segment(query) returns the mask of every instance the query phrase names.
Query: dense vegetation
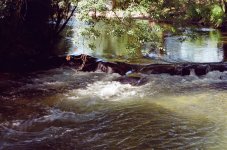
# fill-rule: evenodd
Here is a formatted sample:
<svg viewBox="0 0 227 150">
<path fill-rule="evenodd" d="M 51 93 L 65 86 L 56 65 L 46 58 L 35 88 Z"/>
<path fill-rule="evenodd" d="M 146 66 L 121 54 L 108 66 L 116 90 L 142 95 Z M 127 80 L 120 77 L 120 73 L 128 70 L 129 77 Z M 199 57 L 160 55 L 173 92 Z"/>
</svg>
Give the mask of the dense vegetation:
<svg viewBox="0 0 227 150">
<path fill-rule="evenodd" d="M 0 2 L 0 39 L 1 43 L 0 52 L 0 56 L 12 58 L 19 58 L 17 57 L 25 58 L 28 56 L 36 57 L 42 55 L 49 55 L 51 47 L 56 41 L 60 36 L 67 23 L 72 16 L 76 9 L 76 3 L 72 1 L 66 0 L 63 1 L 59 0 L 4 0 Z"/>
<path fill-rule="evenodd" d="M 91 25 L 86 30 L 81 32 L 81 34 L 90 38 L 97 38 L 100 34 L 95 25 L 98 22 L 105 22 L 106 26 L 101 29 L 105 29 L 108 34 L 119 37 L 122 35 L 127 35 L 128 39 L 128 49 L 131 54 L 141 49 L 142 44 L 148 42 L 155 48 L 162 46 L 160 44 L 163 40 L 163 34 L 160 34 L 160 32 L 175 34 L 188 34 L 185 30 L 187 26 L 191 25 L 200 26 L 210 26 L 216 28 L 225 28 L 226 15 L 225 14 L 226 1 L 214 0 L 213 1 L 207 0 L 175 0 L 171 1 L 165 0 L 138 0 L 130 1 L 113 0 L 108 3 L 104 0 L 98 0 L 96 1 L 80 1 L 79 6 L 78 13 L 79 13 L 78 17 Z M 89 45 L 91 49 L 95 48 L 92 42 Z M 193 34 L 188 36 L 195 38 L 197 36 Z M 144 19 L 149 19 L 149 26 L 147 23 Z M 139 22 L 137 19 L 134 18 L 139 18 Z M 88 16 L 88 12 L 90 12 Z"/>
<path fill-rule="evenodd" d="M 195 24 L 209 25 L 217 27 L 221 27 L 226 19 L 225 13 L 226 11 L 226 0 L 170 0 L 172 1 L 164 0 L 113 0 L 110 2 L 111 6 L 109 8 L 105 0 L 97 0 L 95 1 L 86 1 L 82 2 L 84 8 L 85 7 L 84 11 L 90 10 L 103 11 L 110 9 L 115 12 L 120 10 L 124 11 L 124 17 L 129 17 L 135 12 L 140 13 L 149 14 L 152 20 L 157 21 L 162 21 L 169 22 L 174 24 L 197 23 Z"/>
<path fill-rule="evenodd" d="M 110 34 L 119 36 L 124 33 L 128 34 L 130 38 L 129 48 L 131 50 L 140 48 L 141 43 L 149 41 L 154 41 L 158 39 L 155 33 L 160 30 L 165 30 L 177 33 L 178 26 L 185 26 L 185 24 L 193 24 L 207 26 L 211 26 L 219 28 L 225 28 L 226 16 L 226 0 L 153 0 L 72 0 L 2 0 L 0 3 L 0 39 L 1 43 L 0 50 L 0 60 L 21 58 L 25 60 L 30 57 L 37 58 L 52 55 L 51 52 L 53 46 L 58 40 L 62 36 L 62 32 L 73 15 L 76 12 L 78 18 L 92 26 L 81 32 L 84 36 L 95 37 L 100 35 L 95 28 L 95 23 L 102 21 L 108 24 L 109 28 L 107 30 Z M 151 24 L 149 27 L 142 22 L 135 21 L 132 16 L 136 14 L 142 14 L 149 17 Z M 173 26 L 169 28 L 164 27 L 156 22 L 163 22 L 172 24 Z M 112 15 L 108 18 L 104 15 L 111 12 Z M 89 47 L 93 47 L 92 43 Z M 97 15 L 98 13 L 103 15 Z"/>
</svg>

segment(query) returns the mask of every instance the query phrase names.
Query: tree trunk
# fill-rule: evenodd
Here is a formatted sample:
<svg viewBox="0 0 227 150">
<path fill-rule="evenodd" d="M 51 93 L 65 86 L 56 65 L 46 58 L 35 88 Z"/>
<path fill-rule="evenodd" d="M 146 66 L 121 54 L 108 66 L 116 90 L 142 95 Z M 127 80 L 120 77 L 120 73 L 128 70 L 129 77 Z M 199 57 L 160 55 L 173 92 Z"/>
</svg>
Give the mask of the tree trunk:
<svg viewBox="0 0 227 150">
<path fill-rule="evenodd" d="M 112 10 L 114 10 L 116 8 L 117 4 L 117 0 L 112 0 Z"/>
<path fill-rule="evenodd" d="M 72 10 L 70 14 L 63 24 L 57 32 L 56 34 L 58 35 L 63 31 L 67 24 L 69 20 L 70 20 L 74 13 L 77 7 L 76 5 Z"/>
</svg>

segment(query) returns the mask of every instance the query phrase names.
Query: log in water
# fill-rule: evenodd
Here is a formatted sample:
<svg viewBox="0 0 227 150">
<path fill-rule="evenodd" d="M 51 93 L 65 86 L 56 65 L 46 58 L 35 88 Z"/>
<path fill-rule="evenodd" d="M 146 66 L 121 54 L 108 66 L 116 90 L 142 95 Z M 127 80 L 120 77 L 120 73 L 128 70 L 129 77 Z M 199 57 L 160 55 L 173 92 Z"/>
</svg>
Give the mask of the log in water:
<svg viewBox="0 0 227 150">
<path fill-rule="evenodd" d="M 193 73 L 198 76 L 204 75 L 211 71 L 221 71 L 219 72 L 227 71 L 227 62 L 209 63 L 180 63 L 158 64 L 130 64 L 122 62 L 107 62 L 91 56 L 85 55 L 77 55 L 79 56 L 72 55 L 69 56 L 65 56 L 51 57 L 47 59 L 42 58 L 35 61 L 26 61 L 22 63 L 17 63 L 14 61 L 7 61 L 7 65 L 4 63 L 0 63 L 0 70 L 10 72 L 25 72 L 41 70 L 45 70 L 55 68 L 62 66 L 66 66 L 74 68 L 83 71 L 92 72 L 99 71 L 109 73 L 117 73 L 121 75 L 124 75 L 130 72 L 132 73 L 155 74 L 160 74 L 164 73 L 172 75 L 189 75 Z"/>
<path fill-rule="evenodd" d="M 143 65 L 129 64 L 121 62 L 105 62 L 96 58 L 90 56 L 86 56 L 86 60 L 83 61 L 82 58 L 84 58 L 82 54 L 78 56 L 68 56 L 68 61 L 65 61 L 64 65 L 72 67 L 78 69 L 80 68 L 83 71 L 100 71 L 108 73 L 117 73 L 121 75 L 124 75 L 128 73 L 128 72 L 132 72 L 148 74 L 160 74 L 164 73 L 172 75 L 190 75 L 191 72 L 193 72 L 198 76 L 204 75 L 208 73 L 210 71 L 221 71 L 219 72 L 227 71 L 227 63 L 221 63 L 223 62 L 217 63 L 185 63 L 165 64 L 155 64 Z"/>
</svg>

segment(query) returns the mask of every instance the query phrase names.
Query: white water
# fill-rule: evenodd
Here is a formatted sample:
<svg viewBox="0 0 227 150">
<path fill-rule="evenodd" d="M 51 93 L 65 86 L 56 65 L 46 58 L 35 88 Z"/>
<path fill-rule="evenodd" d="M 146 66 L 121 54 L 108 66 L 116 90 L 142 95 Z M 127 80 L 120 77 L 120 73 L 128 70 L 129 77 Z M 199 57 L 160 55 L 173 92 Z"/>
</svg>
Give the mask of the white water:
<svg viewBox="0 0 227 150">
<path fill-rule="evenodd" d="M 61 69 L 56 69 L 44 72 L 38 72 L 25 77 L 1 81 L 5 84 L 12 84 L 12 88 L 6 90 L 1 93 L 2 109 L 0 117 L 0 144 L 2 149 L 13 149 L 17 148 L 24 149 L 54 149 L 58 148 L 71 149 L 148 149 L 152 148 L 163 149 L 225 149 L 227 145 L 227 96 L 226 92 L 227 88 L 227 72 L 211 72 L 204 76 L 198 77 L 194 75 L 186 76 L 172 76 L 164 74 L 158 75 L 149 75 L 137 74 L 142 78 L 146 79 L 147 83 L 140 86 L 135 86 L 118 82 L 119 75 L 115 74 L 74 72 L 76 71 L 65 68 Z"/>
</svg>

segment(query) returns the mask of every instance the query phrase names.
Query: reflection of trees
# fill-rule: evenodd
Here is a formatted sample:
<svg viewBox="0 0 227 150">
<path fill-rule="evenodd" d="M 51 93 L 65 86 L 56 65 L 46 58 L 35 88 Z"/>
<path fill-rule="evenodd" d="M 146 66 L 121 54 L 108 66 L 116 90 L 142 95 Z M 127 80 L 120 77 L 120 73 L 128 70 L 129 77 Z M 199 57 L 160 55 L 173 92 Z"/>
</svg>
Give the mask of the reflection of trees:
<svg viewBox="0 0 227 150">
<path fill-rule="evenodd" d="M 225 32 L 222 32 L 221 36 L 222 35 L 221 49 L 222 47 L 223 50 L 223 61 L 227 61 L 227 36 Z"/>
<path fill-rule="evenodd" d="M 227 61 L 227 43 L 225 42 L 223 42 L 223 61 Z"/>
<path fill-rule="evenodd" d="M 116 55 L 116 53 L 112 44 L 111 37 L 105 33 L 102 34 L 103 37 L 101 37 L 105 40 L 103 41 L 104 43 L 103 52 L 106 54 L 112 54 Z"/>
</svg>

